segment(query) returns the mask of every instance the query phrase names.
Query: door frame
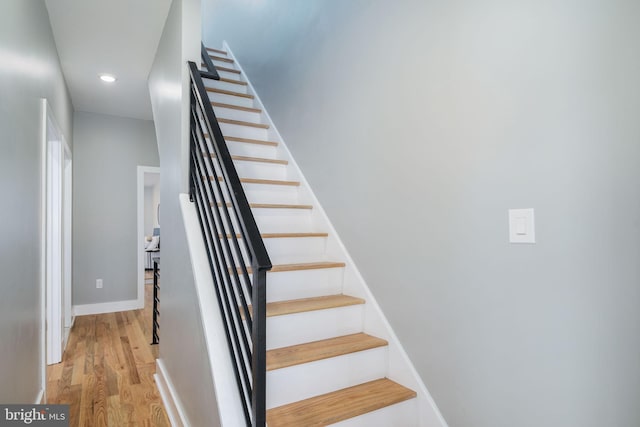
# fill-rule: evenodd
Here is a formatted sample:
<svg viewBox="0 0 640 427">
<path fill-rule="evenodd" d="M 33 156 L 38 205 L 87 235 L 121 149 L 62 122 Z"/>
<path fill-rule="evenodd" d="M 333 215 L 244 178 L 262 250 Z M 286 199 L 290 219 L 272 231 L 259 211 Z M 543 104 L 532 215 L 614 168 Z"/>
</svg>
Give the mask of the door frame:
<svg viewBox="0 0 640 427">
<path fill-rule="evenodd" d="M 46 391 L 46 365 L 61 362 L 72 319 L 71 315 L 72 271 L 72 152 L 47 100 L 42 98 L 41 103 L 41 269 L 41 330 L 42 388 Z"/>
<path fill-rule="evenodd" d="M 145 257 L 146 255 L 144 251 L 144 212 L 145 174 L 160 174 L 161 170 L 160 167 L 143 166 L 139 165 L 137 167 L 137 234 L 138 272 L 138 299 L 137 304 L 140 308 L 144 308 L 145 298 L 145 282 L 144 275 Z"/>
</svg>

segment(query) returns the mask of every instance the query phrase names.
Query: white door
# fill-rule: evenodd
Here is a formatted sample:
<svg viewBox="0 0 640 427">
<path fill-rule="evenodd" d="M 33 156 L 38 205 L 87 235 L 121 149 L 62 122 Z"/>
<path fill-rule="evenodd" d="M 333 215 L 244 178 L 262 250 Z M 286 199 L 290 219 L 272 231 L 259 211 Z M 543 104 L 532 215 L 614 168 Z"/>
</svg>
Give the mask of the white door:
<svg viewBox="0 0 640 427">
<path fill-rule="evenodd" d="M 65 326 L 70 328 L 71 320 L 71 176 L 71 153 L 58 126 L 45 101 L 45 112 L 46 128 L 45 137 L 45 153 L 46 157 L 44 174 L 45 180 L 45 266 L 45 296 L 46 364 L 59 363 L 62 359 L 65 336 Z"/>
</svg>

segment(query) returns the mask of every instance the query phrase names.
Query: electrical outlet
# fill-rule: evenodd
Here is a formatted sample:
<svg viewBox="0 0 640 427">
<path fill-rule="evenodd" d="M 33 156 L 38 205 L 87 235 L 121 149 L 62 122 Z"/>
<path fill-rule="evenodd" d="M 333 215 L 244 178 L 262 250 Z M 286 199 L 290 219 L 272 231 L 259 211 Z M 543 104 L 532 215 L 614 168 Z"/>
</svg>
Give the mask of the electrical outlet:
<svg viewBox="0 0 640 427">
<path fill-rule="evenodd" d="M 97 279 L 96 282 L 96 288 L 100 289 L 103 288 L 103 279 Z"/>
</svg>

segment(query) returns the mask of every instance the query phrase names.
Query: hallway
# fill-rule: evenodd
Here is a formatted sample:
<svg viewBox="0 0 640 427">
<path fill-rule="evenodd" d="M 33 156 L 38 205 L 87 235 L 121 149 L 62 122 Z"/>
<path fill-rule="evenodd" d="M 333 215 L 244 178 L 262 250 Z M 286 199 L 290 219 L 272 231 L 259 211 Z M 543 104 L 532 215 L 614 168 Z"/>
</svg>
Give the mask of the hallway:
<svg viewBox="0 0 640 427">
<path fill-rule="evenodd" d="M 96 315 L 80 316 L 76 318 L 62 362 L 47 368 L 47 402 L 53 404 L 70 404 L 70 426 L 170 426 L 153 377 L 156 369 L 155 360 L 158 355 L 158 346 L 151 346 L 152 284 L 145 287 L 146 309 Z"/>
</svg>

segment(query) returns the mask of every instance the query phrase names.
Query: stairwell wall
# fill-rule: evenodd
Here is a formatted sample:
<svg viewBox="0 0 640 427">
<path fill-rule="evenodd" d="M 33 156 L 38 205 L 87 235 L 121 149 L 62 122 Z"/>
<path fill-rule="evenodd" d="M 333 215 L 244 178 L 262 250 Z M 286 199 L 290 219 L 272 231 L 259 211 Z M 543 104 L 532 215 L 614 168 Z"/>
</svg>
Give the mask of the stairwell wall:
<svg viewBox="0 0 640 427">
<path fill-rule="evenodd" d="M 161 279 L 160 358 L 174 387 L 178 404 L 187 418 L 187 425 L 200 426 L 219 426 L 218 414 L 201 319 L 179 200 L 179 194 L 188 192 L 188 112 L 189 98 L 187 60 L 199 61 L 200 49 L 200 2 L 193 0 L 173 0 L 158 47 L 148 81 L 159 151 L 161 172 L 160 187 L 162 232 Z"/>
<path fill-rule="evenodd" d="M 583 427 L 640 425 L 640 367 L 637 362 L 640 351 L 640 267 L 640 197 L 636 187 L 640 179 L 640 125 L 640 73 L 640 5 L 622 0 L 585 2 L 413 1 L 354 0 L 347 2 L 279 0 L 252 2 L 210 0 L 203 2 L 203 40 L 215 48 L 227 39 L 444 415 L 450 426 L 499 427 Z M 508 244 L 507 208 L 536 208 L 537 245 Z"/>
<path fill-rule="evenodd" d="M 0 293 L 0 403 L 34 403 L 41 391 L 42 380 L 40 376 L 41 368 L 41 281 L 40 260 L 42 246 L 41 235 L 41 115 L 41 98 L 46 98 L 68 143 L 72 148 L 72 123 L 73 107 L 61 69 L 46 7 L 41 0 L 6 0 L 0 6 L 0 149 Z"/>
</svg>

